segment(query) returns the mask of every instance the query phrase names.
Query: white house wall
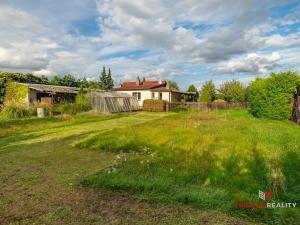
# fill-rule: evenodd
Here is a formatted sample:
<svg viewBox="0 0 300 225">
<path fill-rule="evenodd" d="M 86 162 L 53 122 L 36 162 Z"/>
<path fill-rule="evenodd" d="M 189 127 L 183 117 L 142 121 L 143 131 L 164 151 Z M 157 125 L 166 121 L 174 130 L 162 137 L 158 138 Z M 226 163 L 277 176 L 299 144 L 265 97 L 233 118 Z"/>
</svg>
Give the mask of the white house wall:
<svg viewBox="0 0 300 225">
<path fill-rule="evenodd" d="M 152 92 L 149 90 L 141 90 L 127 91 L 124 90 L 120 91 L 116 91 L 120 93 L 125 93 L 131 95 L 136 92 L 140 92 L 141 94 L 141 98 L 138 102 L 140 106 L 143 106 L 143 101 L 147 99 L 152 99 L 152 93 L 156 94 L 155 95 L 154 99 L 159 99 L 159 92 Z M 169 101 L 169 92 L 161 92 L 162 94 L 162 100 Z"/>
</svg>

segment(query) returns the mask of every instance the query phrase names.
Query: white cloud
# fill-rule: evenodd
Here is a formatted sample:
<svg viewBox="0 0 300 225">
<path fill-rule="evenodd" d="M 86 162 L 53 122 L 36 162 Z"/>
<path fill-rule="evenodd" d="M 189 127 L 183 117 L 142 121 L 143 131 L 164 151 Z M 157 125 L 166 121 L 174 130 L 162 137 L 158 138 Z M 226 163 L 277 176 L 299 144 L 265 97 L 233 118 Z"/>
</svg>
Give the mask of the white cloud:
<svg viewBox="0 0 300 225">
<path fill-rule="evenodd" d="M 102 32 L 102 38 L 111 44 L 116 44 L 129 46 L 133 48 L 143 48 L 163 50 L 165 54 L 173 55 L 177 54 L 186 61 L 195 63 L 218 62 L 223 60 L 227 60 L 236 55 L 251 52 L 263 46 L 264 42 L 259 36 L 259 32 L 265 31 L 270 28 L 267 11 L 273 6 L 280 4 L 280 1 L 266 1 L 262 2 L 257 0 L 238 1 L 200 1 L 193 0 L 185 1 L 161 1 L 157 0 L 151 1 L 143 1 L 133 2 L 129 0 L 107 0 L 98 2 L 99 22 Z M 218 25 L 222 25 L 207 32 L 203 32 L 200 36 L 192 29 L 188 27 L 180 26 L 176 29 L 174 27 L 181 23 L 206 23 Z M 258 6 L 263 7 L 257 11 Z M 223 27 L 224 23 L 229 25 Z"/>
<path fill-rule="evenodd" d="M 276 27 L 279 22 L 271 19 L 269 15 L 271 9 L 287 1 L 277 0 L 268 0 L 264 1 L 254 0 L 237 1 L 233 0 L 224 1 L 220 0 L 188 0 L 184 1 L 178 0 L 141 0 L 137 1 L 127 0 L 101 0 L 75 1 L 63 0 L 58 2 L 42 0 L 38 2 L 34 1 L 2 0 L 7 5 L 0 5 L 0 68 L 31 70 L 36 74 L 52 75 L 69 73 L 79 76 L 96 77 L 103 66 L 111 67 L 115 80 L 124 80 L 135 79 L 137 73 L 150 79 L 171 78 L 194 75 L 198 80 L 206 72 L 213 72 L 217 67 L 219 72 L 236 73 L 242 72 L 261 73 L 277 66 L 278 62 L 295 63 L 296 59 L 291 52 L 283 54 L 282 50 L 287 48 L 296 49 L 300 44 L 300 33 L 296 32 L 283 36 L 276 32 Z M 73 24 L 90 18 L 94 17 L 99 26 L 99 34 L 91 37 L 82 34 L 69 32 L 76 29 Z M 280 26 L 289 26 L 298 20 L 292 17 L 286 17 Z M 139 54 L 129 53 L 138 50 L 144 50 Z M 266 33 L 271 31 L 275 34 L 266 37 Z M 208 69 L 202 73 L 201 68 Z M 278 51 L 271 55 L 270 51 Z"/>
<path fill-rule="evenodd" d="M 1 41 L 0 46 L 0 67 L 4 68 L 27 69 L 35 70 L 44 68 L 48 64 L 49 56 L 48 51 L 59 48 L 59 45 L 54 41 L 48 38 L 47 37 L 47 33 L 51 31 L 41 23 L 39 19 L 22 11 L 9 7 L 2 6 L 0 9 L 0 37 Z"/>
<path fill-rule="evenodd" d="M 268 47 L 275 47 L 284 48 L 288 47 L 299 46 L 300 44 L 300 32 L 296 32 L 285 36 L 279 35 L 281 34 L 276 34 L 269 36 L 265 38 L 267 48 Z"/>
<path fill-rule="evenodd" d="M 259 55 L 255 53 L 248 54 L 245 58 L 236 60 L 229 61 L 227 65 L 222 67 L 217 70 L 220 74 L 241 73 L 265 73 L 269 71 L 277 66 L 280 66 L 276 63 L 282 58 L 278 52 L 273 52 L 272 54 L 268 55 Z"/>
</svg>

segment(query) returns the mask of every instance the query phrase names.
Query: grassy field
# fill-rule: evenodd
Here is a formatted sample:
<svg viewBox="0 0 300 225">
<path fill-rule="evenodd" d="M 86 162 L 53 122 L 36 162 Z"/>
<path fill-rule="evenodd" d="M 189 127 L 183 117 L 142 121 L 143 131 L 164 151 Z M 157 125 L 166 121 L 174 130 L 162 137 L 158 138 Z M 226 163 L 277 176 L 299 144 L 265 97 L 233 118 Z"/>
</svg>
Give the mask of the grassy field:
<svg viewBox="0 0 300 225">
<path fill-rule="evenodd" d="M 0 120 L 0 224 L 9 224 L 13 225 L 20 224 L 47 224 L 51 225 L 62 224 L 145 224 L 206 224 L 213 225 L 218 224 L 222 225 L 237 224 L 252 224 L 217 210 L 203 210 L 188 206 L 178 206 L 170 204 L 164 204 L 146 201 L 129 195 L 100 189 L 89 189 L 81 187 L 80 183 L 88 177 L 108 168 L 118 160 L 120 154 L 106 151 L 91 150 L 87 148 L 77 147 L 78 143 L 93 135 L 105 134 L 115 130 L 136 126 L 139 124 L 150 123 L 167 117 L 171 114 L 159 113 L 120 114 L 107 116 L 84 114 L 71 118 L 56 118 L 13 120 L 8 121 Z M 128 159 L 136 156 L 128 153 Z"/>
<path fill-rule="evenodd" d="M 246 111 L 236 110 L 231 111 L 193 112 L 174 114 L 162 119 L 141 124 L 119 128 L 100 134 L 94 133 L 76 142 L 75 147 L 86 148 L 101 152 L 109 152 L 118 154 L 116 160 L 109 166 L 81 182 L 84 187 L 97 187 L 129 194 L 144 199 L 159 202 L 181 205 L 189 205 L 203 209 L 216 209 L 249 220 L 271 224 L 299 224 L 300 218 L 299 208 L 295 209 L 237 209 L 233 206 L 238 202 L 264 202 L 258 199 L 258 190 L 267 191 L 272 189 L 273 195 L 271 202 L 296 202 L 299 206 L 300 200 L 300 127 L 288 122 L 273 121 L 253 118 Z"/>
<path fill-rule="evenodd" d="M 161 224 L 244 224 L 248 223 L 285 224 L 299 224 L 299 209 L 234 209 L 235 202 L 262 202 L 257 195 L 259 190 L 266 191 L 272 189 L 274 202 L 300 202 L 299 196 L 300 190 L 300 128 L 292 123 L 258 119 L 252 117 L 244 110 L 228 110 L 226 111 L 167 113 L 147 113 L 100 115 L 87 113 L 71 118 L 58 118 L 7 120 L 0 120 L 0 224 Z"/>
</svg>

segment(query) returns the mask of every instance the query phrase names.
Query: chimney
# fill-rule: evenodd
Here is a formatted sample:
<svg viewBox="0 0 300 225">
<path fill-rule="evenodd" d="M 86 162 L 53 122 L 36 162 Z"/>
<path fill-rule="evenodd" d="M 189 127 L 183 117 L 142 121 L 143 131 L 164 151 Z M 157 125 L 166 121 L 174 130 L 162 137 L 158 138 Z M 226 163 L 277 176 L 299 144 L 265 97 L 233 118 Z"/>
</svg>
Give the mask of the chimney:
<svg viewBox="0 0 300 225">
<path fill-rule="evenodd" d="M 136 84 L 138 87 L 141 83 L 139 76 L 138 78 L 137 76 Z"/>
</svg>

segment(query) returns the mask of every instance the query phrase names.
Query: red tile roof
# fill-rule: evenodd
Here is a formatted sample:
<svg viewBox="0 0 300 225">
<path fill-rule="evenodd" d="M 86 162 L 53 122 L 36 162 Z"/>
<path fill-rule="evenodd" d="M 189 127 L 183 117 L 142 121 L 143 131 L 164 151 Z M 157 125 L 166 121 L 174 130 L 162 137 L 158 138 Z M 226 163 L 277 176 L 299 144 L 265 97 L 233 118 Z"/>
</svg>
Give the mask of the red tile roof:
<svg viewBox="0 0 300 225">
<path fill-rule="evenodd" d="M 147 81 L 141 82 L 143 81 L 138 81 L 136 82 L 126 82 L 122 83 L 120 87 L 115 89 L 122 90 L 129 90 L 133 89 L 136 90 L 140 89 L 144 90 L 145 89 L 149 89 L 157 87 L 165 87 L 167 83 L 165 82 L 167 81 Z"/>
</svg>

